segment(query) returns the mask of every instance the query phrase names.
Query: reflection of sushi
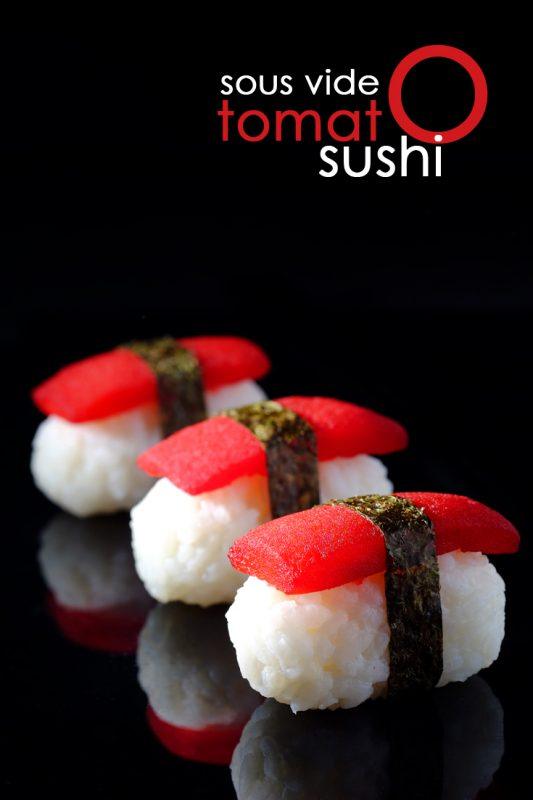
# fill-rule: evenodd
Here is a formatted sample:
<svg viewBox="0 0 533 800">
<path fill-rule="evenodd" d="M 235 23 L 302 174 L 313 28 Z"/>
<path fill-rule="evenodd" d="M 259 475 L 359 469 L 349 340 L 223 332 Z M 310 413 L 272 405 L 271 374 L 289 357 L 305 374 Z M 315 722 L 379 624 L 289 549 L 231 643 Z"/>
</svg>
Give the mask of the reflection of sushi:
<svg viewBox="0 0 533 800">
<path fill-rule="evenodd" d="M 322 498 L 373 491 L 388 492 L 392 490 L 384 465 L 367 453 L 381 454 L 400 449 L 406 445 L 407 437 L 403 427 L 388 418 L 346 402 L 320 397 L 289 397 L 276 401 L 267 401 L 229 410 L 222 415 L 182 430 L 150 449 L 140 457 L 138 463 L 149 475 L 161 478 L 132 513 L 133 544 L 138 571 L 149 592 L 160 601 L 178 600 L 205 605 L 231 601 L 244 578 L 231 568 L 226 556 L 227 550 L 235 538 L 267 519 L 310 507 Z"/>
<path fill-rule="evenodd" d="M 89 648 L 114 652 L 135 652 L 138 634 L 153 602 L 146 593 L 135 572 L 129 539 L 127 523 L 121 517 L 81 521 L 62 513 L 54 518 L 43 532 L 39 554 L 39 562 L 44 579 L 49 589 L 48 606 L 57 624 L 68 639 Z"/>
<path fill-rule="evenodd" d="M 473 800 L 481 790 L 489 786 L 502 758 L 504 748 L 502 707 L 489 687 L 481 678 L 472 678 L 464 684 L 450 686 L 432 695 L 430 704 L 426 698 L 374 704 L 352 711 L 344 711 L 334 715 L 308 712 L 295 716 L 285 707 L 270 699 L 256 710 L 244 730 L 231 764 L 232 776 L 238 800 L 263 800 L 288 796 L 293 800 L 357 800 L 379 800 L 390 797 L 439 798 L 446 800 Z"/>
<path fill-rule="evenodd" d="M 242 673 L 259 693 L 289 704 L 295 711 L 313 708 L 352 707 L 371 697 L 417 688 L 425 689 L 468 678 L 497 659 L 504 632 L 505 583 L 483 553 L 505 553 L 517 551 L 519 538 L 516 529 L 498 513 L 477 502 L 455 495 L 411 493 L 392 497 L 372 495 L 334 502 L 266 523 L 235 542 L 228 555 L 234 567 L 250 575 L 228 612 L 229 629 Z"/>
<path fill-rule="evenodd" d="M 138 652 L 139 680 L 148 697 L 148 721 L 154 733 L 170 751 L 185 758 L 213 763 L 228 763 L 246 721 L 261 699 L 240 676 L 233 649 L 229 641 L 223 611 L 217 608 L 206 610 L 175 604 L 156 607 L 150 614 L 140 637 Z"/>
<path fill-rule="evenodd" d="M 169 337 L 148 342 L 138 342 L 71 364 L 33 390 L 33 398 L 39 409 L 49 416 L 39 427 L 34 440 L 31 467 L 35 482 L 45 495 L 66 510 L 79 516 L 127 510 L 145 494 L 152 482 L 135 466 L 136 456 L 164 436 L 227 407 L 263 399 L 265 395 L 254 380 L 268 372 L 269 362 L 262 350 L 250 341 L 234 337 L 198 337 L 177 341 Z"/>
</svg>

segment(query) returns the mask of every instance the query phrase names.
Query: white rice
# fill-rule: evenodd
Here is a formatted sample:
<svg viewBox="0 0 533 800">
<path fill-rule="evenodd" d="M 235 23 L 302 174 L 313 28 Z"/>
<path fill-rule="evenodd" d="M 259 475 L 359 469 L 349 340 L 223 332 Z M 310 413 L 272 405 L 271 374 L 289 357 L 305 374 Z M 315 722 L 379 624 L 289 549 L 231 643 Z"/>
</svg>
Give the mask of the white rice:
<svg viewBox="0 0 533 800">
<path fill-rule="evenodd" d="M 142 498 L 153 483 L 152 479 L 136 467 L 136 459 L 139 454 L 157 442 L 162 437 L 156 407 L 148 406 L 95 422 L 73 423 L 56 416 L 49 416 L 39 427 L 34 438 L 31 468 L 36 485 L 48 498 L 67 511 L 81 517 L 99 513 L 109 513 L 128 509 Z"/>
<path fill-rule="evenodd" d="M 34 437 L 31 461 L 31 469 L 36 485 L 51 500 L 66 511 L 81 517 L 129 509 L 145 495 L 154 481 L 136 466 L 137 456 L 163 438 L 157 410 L 155 406 L 147 406 L 92 422 L 73 423 L 54 415 L 50 416 L 40 424 Z M 252 381 L 240 381 L 206 393 L 207 413 L 213 414 L 230 405 L 238 405 L 263 399 L 265 395 L 260 387 Z"/>
<path fill-rule="evenodd" d="M 44 580 L 58 602 L 64 606 L 77 609 L 94 610 L 133 604 L 146 606 L 149 599 L 135 571 L 127 524 L 115 518 L 104 518 L 92 520 L 79 520 L 64 514 L 58 514 L 43 531 L 38 558 Z"/>
<path fill-rule="evenodd" d="M 324 503 L 335 498 L 344 498 L 356 495 L 367 494 L 391 494 L 394 486 L 388 478 L 386 466 L 379 459 L 366 455 L 359 455 L 351 458 L 340 458 L 319 462 L 320 502 Z"/>
<path fill-rule="evenodd" d="M 165 479 L 160 479 L 138 506 L 131 511 L 131 522 L 135 559 L 138 572 L 150 594 L 163 603 L 174 600 L 206 606 L 217 603 L 231 602 L 246 577 L 232 568 L 226 554 L 234 540 L 253 528 L 270 519 L 270 512 L 267 481 L 263 476 L 242 477 L 222 489 L 191 496 Z M 349 459 L 341 458 L 319 463 L 321 500 L 372 492 L 387 493 L 393 490 L 384 465 L 377 458 L 361 455 Z"/>
<path fill-rule="evenodd" d="M 227 558 L 227 552 L 233 540 L 250 529 L 269 519 L 269 509 L 265 478 L 260 476 L 242 478 L 219 490 L 195 496 L 180 490 L 167 479 L 159 480 L 143 501 L 131 511 L 132 542 L 137 570 L 149 593 L 160 601 L 180 600 L 205 606 L 217 603 L 231 601 L 245 577 L 233 570 Z"/>
<path fill-rule="evenodd" d="M 227 628 L 222 608 L 215 608 L 206 610 L 177 604 L 156 607 L 150 614 L 140 636 L 137 656 L 139 681 L 158 717 L 173 725 L 197 729 L 216 724 L 223 725 L 245 721 L 261 700 L 240 675 L 234 652 L 227 635 Z"/>
<path fill-rule="evenodd" d="M 386 615 L 383 573 L 369 577 L 360 584 L 351 583 L 326 591 L 300 595 L 286 595 L 263 581 L 251 576 L 239 591 L 227 614 L 230 636 L 235 647 L 242 674 L 259 693 L 290 705 L 293 711 L 357 706 L 367 699 L 385 693 L 389 669 L 388 660 L 389 630 Z M 505 601 L 504 582 L 484 554 L 455 552 L 439 557 L 444 647 L 444 668 L 439 687 L 453 681 L 462 681 L 490 664 L 497 658 L 504 635 Z"/>
<path fill-rule="evenodd" d="M 224 385 L 213 391 L 206 391 L 205 395 L 207 415 L 212 416 L 225 409 L 245 405 L 251 403 L 258 402 L 266 399 L 266 395 L 262 388 L 255 382 L 251 380 L 244 380 L 235 383 Z"/>
<path fill-rule="evenodd" d="M 368 704 L 353 711 L 338 711 L 334 714 L 312 712 L 293 715 L 288 707 L 269 699 L 255 711 L 244 730 L 231 762 L 232 778 L 238 800 L 315 800 L 319 798 L 357 798 L 361 800 L 375 800 L 391 796 L 401 770 L 403 795 L 421 798 L 425 781 L 428 798 L 435 796 L 437 781 L 442 780 L 442 798 L 473 798 L 489 784 L 500 763 L 504 748 L 502 707 L 485 681 L 477 677 L 435 692 L 428 703 L 415 702 L 414 707 L 405 699 L 399 711 L 398 705 L 383 708 L 378 704 Z M 410 771 L 402 760 L 402 755 L 410 745 L 418 761 L 441 766 L 438 773 L 426 769 Z M 405 725 L 398 725 L 399 714 Z M 415 730 L 415 742 L 410 736 Z"/>
</svg>

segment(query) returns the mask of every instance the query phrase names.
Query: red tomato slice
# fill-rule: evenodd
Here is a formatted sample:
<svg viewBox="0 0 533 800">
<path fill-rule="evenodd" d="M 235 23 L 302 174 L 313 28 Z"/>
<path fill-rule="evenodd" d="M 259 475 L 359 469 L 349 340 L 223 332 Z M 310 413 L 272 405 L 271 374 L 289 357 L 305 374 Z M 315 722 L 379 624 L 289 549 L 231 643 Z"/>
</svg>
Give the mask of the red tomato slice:
<svg viewBox="0 0 533 800">
<path fill-rule="evenodd" d="M 221 336 L 203 336 L 186 338 L 178 340 L 183 346 L 193 352 L 200 364 L 205 388 L 209 390 L 213 390 L 225 385 L 248 379 L 255 380 L 264 376 L 270 370 L 270 362 L 264 351 L 252 341 L 241 337 Z"/>
<path fill-rule="evenodd" d="M 126 348 L 118 348 L 111 351 L 84 359 L 65 367 L 37 387 L 32 394 L 34 402 L 43 413 L 57 415 L 72 422 L 82 422 L 100 419 L 127 411 L 140 406 L 157 402 L 157 388 L 155 376 L 147 364 L 142 359 Z"/>
<path fill-rule="evenodd" d="M 167 439 L 157 444 L 140 456 L 138 463 L 141 468 L 154 477 L 166 477 L 178 487 L 191 494 L 198 494 L 220 488 L 245 475 L 266 474 L 265 448 L 243 425 L 222 417 L 216 417 L 177 432 Z M 281 403 L 306 418 L 314 429 L 316 425 L 319 460 L 341 456 L 352 456 L 362 453 L 389 452 L 397 446 L 405 446 L 407 439 L 404 429 L 393 421 L 349 403 L 327 398 L 300 397 L 282 399 Z M 370 447 L 366 451 L 359 447 Z"/>
<path fill-rule="evenodd" d="M 215 417 L 180 430 L 146 451 L 137 460 L 138 465 L 151 476 L 167 478 L 181 489 L 191 494 L 197 494 L 218 489 L 245 475 L 266 474 L 266 460 L 265 451 L 261 443 L 246 427 L 231 419 L 224 417 Z"/>
<path fill-rule="evenodd" d="M 249 532 L 235 542 L 230 549 L 229 558 L 234 568 L 241 572 L 261 578 L 286 594 L 307 593 L 328 589 L 354 581 L 360 581 L 371 575 L 385 570 L 386 560 L 384 538 L 380 528 L 356 511 L 347 507 L 322 505 L 305 511 L 270 521 Z M 436 532 L 438 555 L 457 550 L 491 553 L 513 553 L 519 548 L 519 535 L 514 526 L 499 513 L 480 503 L 462 496 L 430 493 L 401 493 L 425 511 L 432 521 Z"/>
<path fill-rule="evenodd" d="M 317 439 L 319 460 L 326 460 L 338 457 L 349 457 L 359 454 L 385 454 L 404 449 L 408 442 L 407 432 L 400 424 L 389 418 L 370 410 L 347 402 L 325 397 L 314 397 L 293 396 L 282 398 L 278 402 L 304 418 L 314 429 Z"/>
<path fill-rule="evenodd" d="M 157 385 L 155 376 L 144 360 L 126 348 L 117 348 L 111 351 L 87 358 L 67 366 L 37 387 L 32 394 L 34 402 L 43 413 L 57 415 L 72 422 L 82 422 L 100 419 L 127 411 L 146 404 L 157 402 Z M 236 337 L 196 337 L 180 341 L 195 354 L 200 364 L 205 388 L 209 390 L 245 379 L 255 379 L 264 375 L 269 369 L 269 360 L 263 351 L 251 341 Z"/>
</svg>

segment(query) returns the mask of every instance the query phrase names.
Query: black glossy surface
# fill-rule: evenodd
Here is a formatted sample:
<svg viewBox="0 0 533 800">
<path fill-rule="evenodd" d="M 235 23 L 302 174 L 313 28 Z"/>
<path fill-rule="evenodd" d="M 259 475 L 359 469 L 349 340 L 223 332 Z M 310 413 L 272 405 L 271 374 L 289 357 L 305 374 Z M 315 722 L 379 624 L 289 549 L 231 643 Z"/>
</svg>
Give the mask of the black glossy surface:
<svg viewBox="0 0 533 800">
<path fill-rule="evenodd" d="M 403 421 L 412 435 L 409 451 L 386 459 L 397 488 L 463 492 L 490 504 L 516 522 L 525 537 L 521 554 L 494 559 L 508 586 L 507 633 L 499 661 L 482 676 L 504 710 L 505 753 L 491 785 L 480 797 L 525 797 L 529 791 L 530 723 L 528 693 L 531 594 L 529 399 L 531 283 L 528 212 L 519 188 L 530 164 L 528 141 L 509 130 L 509 109 L 521 107 L 519 49 L 511 35 L 491 38 L 441 32 L 398 35 L 389 43 L 363 35 L 345 45 L 325 35 L 324 58 L 343 65 L 355 61 L 384 72 L 411 48 L 441 39 L 467 48 L 486 67 L 492 99 L 480 135 L 450 150 L 445 179 L 323 184 L 309 174 L 310 149 L 220 149 L 210 136 L 216 74 L 225 69 L 267 71 L 260 53 L 225 49 L 177 91 L 177 75 L 191 74 L 190 61 L 182 64 L 173 33 L 101 39 L 57 33 L 27 33 L 5 41 L 0 163 L 1 233 L 8 282 L 2 336 L 9 414 L 4 432 L 11 448 L 3 457 L 9 479 L 16 478 L 3 503 L 4 714 L 7 721 L 5 782 L 16 791 L 90 792 L 95 796 L 138 792 L 192 797 L 235 797 L 228 768 L 192 764 L 169 754 L 153 736 L 145 720 L 146 698 L 138 686 L 134 657 L 91 651 L 64 639 L 46 608 L 45 590 L 36 559 L 40 532 L 57 512 L 33 489 L 27 467 L 30 442 L 39 417 L 28 401 L 28 389 L 63 363 L 131 339 L 168 333 L 231 332 L 255 337 L 270 352 L 275 367 L 265 384 L 272 396 L 298 392 L 337 395 L 375 408 Z M 383 784 L 370 794 L 371 779 L 349 786 L 349 797 L 433 797 L 413 764 L 412 751 L 390 744 L 390 724 L 368 707 L 317 725 L 332 726 L 332 742 L 346 723 L 347 739 L 363 749 L 367 725 L 378 744 L 368 752 L 370 776 L 381 764 Z M 304 60 L 282 53 L 269 71 L 324 67 L 312 40 Z M 430 721 L 424 743 L 428 759 L 438 759 L 443 732 Z M 463 771 L 462 751 L 451 768 Z M 325 747 L 329 770 L 336 755 Z M 401 712 L 408 731 L 412 713 Z"/>
</svg>

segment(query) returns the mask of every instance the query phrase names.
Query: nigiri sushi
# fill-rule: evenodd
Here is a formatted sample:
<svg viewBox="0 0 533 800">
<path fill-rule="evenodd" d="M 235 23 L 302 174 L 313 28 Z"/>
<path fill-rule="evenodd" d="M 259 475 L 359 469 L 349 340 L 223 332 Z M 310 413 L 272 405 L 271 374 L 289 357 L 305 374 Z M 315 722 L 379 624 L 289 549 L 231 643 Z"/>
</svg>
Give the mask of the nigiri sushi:
<svg viewBox="0 0 533 800">
<path fill-rule="evenodd" d="M 331 398 L 294 396 L 227 410 L 221 415 L 182 430 L 148 450 L 138 460 L 140 467 L 159 481 L 131 513 L 132 540 L 137 570 L 149 593 L 162 602 L 177 600 L 204 606 L 231 601 L 245 578 L 232 568 L 226 556 L 228 548 L 237 537 L 268 519 L 310 507 L 319 501 L 343 494 L 393 491 L 383 462 L 367 454 L 384 454 L 406 447 L 407 434 L 401 425 L 372 411 Z"/>
<path fill-rule="evenodd" d="M 263 524 L 233 543 L 228 556 L 234 568 L 250 576 L 241 588 L 227 614 L 229 631 L 242 673 L 257 692 L 290 705 L 293 711 L 356 706 L 369 698 L 444 685 L 453 681 L 463 681 L 497 659 L 504 634 L 505 583 L 484 553 L 512 553 L 518 549 L 519 537 L 515 527 L 497 512 L 476 501 L 455 494 L 405 493 L 392 496 L 369 495 L 326 504 Z"/>
<path fill-rule="evenodd" d="M 47 525 L 42 534 L 38 558 L 42 574 L 48 589 L 47 606 L 57 625 L 67 639 L 86 648 L 116 653 L 136 652 L 138 635 L 154 602 L 146 592 L 135 571 L 131 550 L 127 521 L 120 516 L 87 520 L 80 520 L 65 514 L 59 514 Z"/>
<path fill-rule="evenodd" d="M 369 704 L 357 709 L 329 714 L 308 711 L 295 715 L 285 706 L 269 699 L 255 711 L 246 726 L 232 758 L 231 769 L 237 800 L 268 800 L 288 797 L 292 800 L 349 800 L 356 798 L 376 800 L 392 797 L 456 800 L 472 799 L 490 785 L 504 753 L 504 718 L 502 706 L 485 681 L 475 676 L 462 684 L 454 684 L 432 694 L 430 703 L 425 696 L 409 696 L 395 702 Z"/>
<path fill-rule="evenodd" d="M 228 638 L 223 609 L 201 609 L 174 603 L 152 609 L 140 637 L 137 656 L 139 681 L 148 698 L 148 721 L 153 732 L 166 748 L 176 755 L 193 760 L 211 763 L 228 764 L 246 721 L 262 699 L 240 675 L 234 651 Z"/>
<path fill-rule="evenodd" d="M 38 427 L 33 443 L 31 469 L 36 485 L 47 497 L 65 510 L 78 516 L 128 510 L 143 497 L 153 482 L 134 464 L 137 456 L 164 436 L 228 407 L 264 399 L 264 393 L 255 381 L 269 370 L 269 359 L 257 345 L 243 338 L 207 336 L 175 340 L 169 337 L 143 342 L 135 342 L 69 365 L 38 386 L 32 393 L 35 404 L 48 417 Z"/>
</svg>

